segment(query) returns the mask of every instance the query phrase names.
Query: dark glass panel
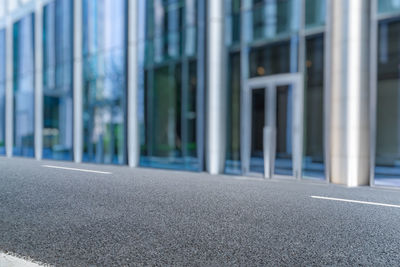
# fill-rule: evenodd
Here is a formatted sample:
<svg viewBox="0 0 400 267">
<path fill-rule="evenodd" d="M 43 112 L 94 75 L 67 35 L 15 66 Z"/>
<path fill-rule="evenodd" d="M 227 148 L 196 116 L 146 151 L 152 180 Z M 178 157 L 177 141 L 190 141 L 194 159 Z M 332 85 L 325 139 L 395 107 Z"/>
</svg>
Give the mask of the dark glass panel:
<svg viewBox="0 0 400 267">
<path fill-rule="evenodd" d="M 252 89 L 252 99 L 251 122 L 251 140 L 250 171 L 253 172 L 264 173 L 264 164 L 263 141 L 263 131 L 265 124 L 265 88 L 260 88 L 258 89 Z"/>
<path fill-rule="evenodd" d="M 240 111 L 240 90 L 241 86 L 240 63 L 240 52 L 236 52 L 229 55 L 228 72 L 228 81 L 227 104 L 227 139 L 226 164 L 225 171 L 229 173 L 241 173 L 240 156 Z"/>
<path fill-rule="evenodd" d="M 318 35 L 309 37 L 306 40 L 306 60 L 305 64 L 306 70 L 304 94 L 304 132 L 303 155 L 303 176 L 324 179 L 325 177 L 324 150 L 324 65 L 324 37 L 322 33 Z"/>
<path fill-rule="evenodd" d="M 292 130 L 293 116 L 293 98 L 292 85 L 288 85 L 284 86 L 277 86 L 276 89 L 276 141 L 275 164 L 275 174 L 293 176 L 293 137 Z"/>
<path fill-rule="evenodd" d="M 298 45 L 297 38 L 295 38 L 290 41 L 279 42 L 266 45 L 259 47 L 255 47 L 251 48 L 249 59 L 250 61 L 250 77 L 264 76 L 269 75 L 284 73 L 288 73 L 297 71 L 297 55 Z"/>
<path fill-rule="evenodd" d="M 400 67 L 400 20 L 388 20 L 379 23 L 378 32 L 378 46 L 377 61 L 378 65 L 377 100 L 376 127 L 376 135 L 375 174 L 375 184 L 382 185 L 391 185 L 400 186 Z"/>
</svg>

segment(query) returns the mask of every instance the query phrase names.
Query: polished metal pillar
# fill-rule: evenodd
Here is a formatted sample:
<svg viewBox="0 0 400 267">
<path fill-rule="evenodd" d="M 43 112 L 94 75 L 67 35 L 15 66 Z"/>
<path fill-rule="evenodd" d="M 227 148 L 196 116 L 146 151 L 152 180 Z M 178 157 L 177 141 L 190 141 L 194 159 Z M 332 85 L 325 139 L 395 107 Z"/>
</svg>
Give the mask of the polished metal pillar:
<svg viewBox="0 0 400 267">
<path fill-rule="evenodd" d="M 82 152 L 83 124 L 82 91 L 83 83 L 82 60 L 82 0 L 74 0 L 74 45 L 73 82 L 74 87 L 73 90 L 73 96 L 74 104 L 73 108 L 74 116 L 73 122 L 74 128 L 74 162 L 82 162 Z"/>
<path fill-rule="evenodd" d="M 128 165 L 131 167 L 137 167 L 139 163 L 140 148 L 138 114 L 138 62 L 137 58 L 138 44 L 138 3 L 136 0 L 128 1 L 128 73 L 127 108 L 127 120 L 128 160 Z"/>
<path fill-rule="evenodd" d="M 330 88 L 331 116 L 330 154 L 331 166 L 331 182 L 351 186 L 368 184 L 369 178 L 369 118 L 368 114 L 369 92 L 369 30 L 370 0 L 333 0 L 329 9 L 331 28 L 330 34 L 331 60 L 331 76 L 329 84 Z"/>
<path fill-rule="evenodd" d="M 35 40 L 35 90 L 34 97 L 35 95 L 34 108 L 34 144 L 35 158 L 38 160 L 42 159 L 43 141 L 43 76 L 43 47 L 42 43 L 43 37 L 43 7 L 41 1 L 37 1 L 35 8 L 35 34 L 34 32 Z"/>
<path fill-rule="evenodd" d="M 225 112 L 226 90 L 224 81 L 226 66 L 224 66 L 224 1 L 220 0 L 208 0 L 207 34 L 208 52 L 206 69 L 208 76 L 206 98 L 206 168 L 209 173 L 216 174 L 223 172 L 224 159 L 225 155 L 225 139 L 226 123 Z"/>
<path fill-rule="evenodd" d="M 13 153 L 13 56 L 12 58 L 13 52 L 13 27 L 12 22 L 10 17 L 8 16 L 6 20 L 6 104 L 5 102 L 6 108 L 5 114 L 7 119 L 5 120 L 6 124 L 6 138 L 5 143 L 6 153 L 7 157 L 12 157 Z"/>
</svg>

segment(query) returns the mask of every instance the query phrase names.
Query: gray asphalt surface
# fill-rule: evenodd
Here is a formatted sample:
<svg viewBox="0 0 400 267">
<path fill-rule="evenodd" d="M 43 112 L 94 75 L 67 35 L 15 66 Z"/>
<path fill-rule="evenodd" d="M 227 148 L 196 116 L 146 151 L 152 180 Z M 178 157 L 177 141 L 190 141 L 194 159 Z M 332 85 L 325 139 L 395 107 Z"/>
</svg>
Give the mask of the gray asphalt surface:
<svg viewBox="0 0 400 267">
<path fill-rule="evenodd" d="M 78 164 L 63 162 L 0 158 L 0 251 L 9 252 L 50 264 L 63 266 L 164 265 L 187 266 L 230 266 L 234 265 L 303 266 L 341 265 L 348 266 L 400 266 L 400 208 L 383 207 L 316 199 L 309 197 L 315 195 L 396 204 L 400 204 L 400 191 L 366 187 L 348 188 L 333 185 L 291 181 L 266 181 L 259 179 L 247 179 L 231 176 L 212 176 L 202 173 L 195 173 L 98 165 Z M 43 168 L 43 164 L 110 171 L 111 175 L 78 172 L 66 170 Z"/>
</svg>

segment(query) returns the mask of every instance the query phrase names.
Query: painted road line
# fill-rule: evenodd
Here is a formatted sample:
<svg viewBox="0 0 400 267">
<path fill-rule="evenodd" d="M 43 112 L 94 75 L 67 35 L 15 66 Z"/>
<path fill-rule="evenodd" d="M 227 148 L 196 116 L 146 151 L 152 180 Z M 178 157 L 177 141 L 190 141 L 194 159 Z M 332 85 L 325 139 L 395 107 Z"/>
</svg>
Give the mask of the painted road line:
<svg viewBox="0 0 400 267">
<path fill-rule="evenodd" d="M 72 168 L 59 166 L 47 165 L 42 165 L 42 167 L 51 168 L 67 170 L 74 171 L 87 172 L 91 173 L 106 174 L 113 174 L 110 172 L 99 171 L 86 169 Z"/>
<path fill-rule="evenodd" d="M 9 255 L 4 253 L 0 252 L 0 266 L 20 267 L 37 267 L 44 266 L 18 257 Z"/>
<path fill-rule="evenodd" d="M 372 202 L 355 200 L 345 199 L 328 197 L 318 196 L 311 196 L 311 198 L 317 199 L 321 199 L 328 200 L 345 202 L 363 204 L 368 205 L 383 206 L 387 207 L 400 208 L 400 205 L 388 204 L 384 203 Z"/>
</svg>

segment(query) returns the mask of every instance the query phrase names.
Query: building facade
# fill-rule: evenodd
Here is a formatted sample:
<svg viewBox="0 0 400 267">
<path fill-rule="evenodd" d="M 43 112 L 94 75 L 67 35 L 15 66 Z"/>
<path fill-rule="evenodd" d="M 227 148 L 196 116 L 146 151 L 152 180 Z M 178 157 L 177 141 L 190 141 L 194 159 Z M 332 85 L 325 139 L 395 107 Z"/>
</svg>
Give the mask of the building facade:
<svg viewBox="0 0 400 267">
<path fill-rule="evenodd" d="M 4 0 L 0 4 L 0 155 L 15 157 L 19 156 L 47 159 L 185 170 L 271 178 L 289 178 L 319 182 L 329 182 L 351 186 L 365 185 L 400 187 L 400 0 Z"/>
</svg>

